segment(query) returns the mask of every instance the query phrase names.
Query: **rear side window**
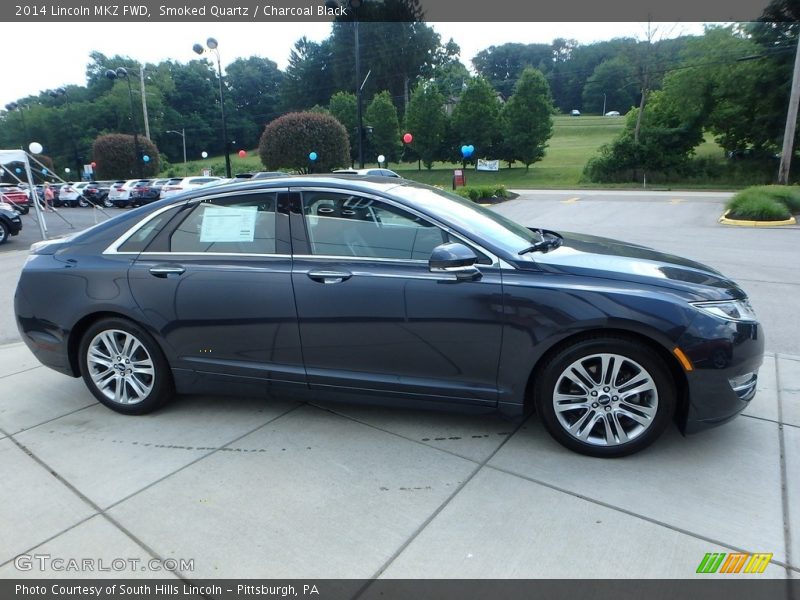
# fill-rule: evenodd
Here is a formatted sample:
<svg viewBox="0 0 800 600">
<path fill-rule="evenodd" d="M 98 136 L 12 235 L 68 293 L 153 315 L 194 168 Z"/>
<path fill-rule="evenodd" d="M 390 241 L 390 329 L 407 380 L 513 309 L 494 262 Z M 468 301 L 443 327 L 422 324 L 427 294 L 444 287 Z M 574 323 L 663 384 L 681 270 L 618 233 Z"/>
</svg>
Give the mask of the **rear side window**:
<svg viewBox="0 0 800 600">
<path fill-rule="evenodd" d="M 276 254 L 275 231 L 276 193 L 260 193 L 209 199 L 196 205 L 169 236 L 169 251 L 176 253 L 220 253 L 243 254 Z"/>
<path fill-rule="evenodd" d="M 143 252 L 150 243 L 163 228 L 172 217 L 181 207 L 177 207 L 173 209 L 166 211 L 147 222 L 138 230 L 132 235 L 118 248 L 118 252 Z"/>
</svg>

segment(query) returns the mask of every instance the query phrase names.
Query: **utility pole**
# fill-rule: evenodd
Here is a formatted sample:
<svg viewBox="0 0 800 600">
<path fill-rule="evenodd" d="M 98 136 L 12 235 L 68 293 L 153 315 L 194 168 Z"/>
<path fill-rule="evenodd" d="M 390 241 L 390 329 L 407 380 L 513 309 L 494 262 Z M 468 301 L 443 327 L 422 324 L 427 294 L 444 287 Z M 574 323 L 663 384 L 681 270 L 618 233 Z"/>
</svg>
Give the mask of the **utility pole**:
<svg viewBox="0 0 800 600">
<path fill-rule="evenodd" d="M 800 102 L 800 39 L 799 37 L 796 53 L 793 72 L 790 98 L 783 140 L 781 159 L 778 174 L 778 184 L 788 185 L 792 154 L 793 153 L 794 141 L 798 110 L 798 105 Z"/>
<path fill-rule="evenodd" d="M 145 86 L 144 73 L 144 66 L 140 66 L 139 70 L 140 80 L 141 97 L 142 101 L 143 113 L 145 132 L 145 137 L 149 140 L 150 138 L 149 121 L 147 108 Z"/>
</svg>

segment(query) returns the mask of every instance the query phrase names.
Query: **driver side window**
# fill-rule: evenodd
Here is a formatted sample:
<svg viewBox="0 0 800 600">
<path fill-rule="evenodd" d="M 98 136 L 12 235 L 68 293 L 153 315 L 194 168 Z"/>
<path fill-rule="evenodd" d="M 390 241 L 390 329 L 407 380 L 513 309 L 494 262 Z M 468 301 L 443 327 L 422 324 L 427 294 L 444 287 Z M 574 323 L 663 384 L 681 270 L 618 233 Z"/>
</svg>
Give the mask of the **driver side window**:
<svg viewBox="0 0 800 600">
<path fill-rule="evenodd" d="M 304 211 L 311 251 L 313 255 L 370 258 L 383 258 L 427 261 L 435 247 L 449 240 L 445 231 L 412 213 L 379 200 L 353 195 L 323 192 L 305 192 L 303 198 Z"/>
</svg>

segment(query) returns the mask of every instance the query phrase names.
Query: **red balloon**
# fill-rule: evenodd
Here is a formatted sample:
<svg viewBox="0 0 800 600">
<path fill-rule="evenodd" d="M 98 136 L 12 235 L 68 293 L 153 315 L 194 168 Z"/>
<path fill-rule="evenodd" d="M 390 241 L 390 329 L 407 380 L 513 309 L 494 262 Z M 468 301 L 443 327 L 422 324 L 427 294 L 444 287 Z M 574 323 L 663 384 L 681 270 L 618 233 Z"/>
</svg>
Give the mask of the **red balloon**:
<svg viewBox="0 0 800 600">
<path fill-rule="evenodd" d="M 243 149 L 238 152 L 239 157 L 244 158 L 247 154 L 247 152 Z"/>
<path fill-rule="evenodd" d="M 90 163 L 90 165 L 93 169 L 94 168 L 97 166 L 97 163 L 93 161 L 93 162 Z"/>
<path fill-rule="evenodd" d="M 403 137 L 403 141 L 407 144 L 411 143 L 413 141 L 413 137 L 412 134 L 409 133 L 405 133 Z"/>
</svg>

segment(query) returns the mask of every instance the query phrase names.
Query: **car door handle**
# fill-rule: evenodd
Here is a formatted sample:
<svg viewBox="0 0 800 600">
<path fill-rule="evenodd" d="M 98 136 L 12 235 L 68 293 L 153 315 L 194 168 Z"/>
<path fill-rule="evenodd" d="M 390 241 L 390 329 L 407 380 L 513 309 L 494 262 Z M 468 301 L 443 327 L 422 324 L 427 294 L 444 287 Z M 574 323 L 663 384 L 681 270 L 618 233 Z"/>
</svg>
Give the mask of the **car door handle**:
<svg viewBox="0 0 800 600">
<path fill-rule="evenodd" d="M 149 272 L 154 276 L 162 278 L 166 278 L 171 275 L 178 276 L 185 272 L 185 268 L 181 266 L 165 265 L 157 265 L 150 268 Z"/>
<path fill-rule="evenodd" d="M 308 271 L 307 276 L 311 279 L 320 283 L 329 284 L 340 283 L 348 279 L 352 276 L 352 273 L 344 271 Z"/>
</svg>

